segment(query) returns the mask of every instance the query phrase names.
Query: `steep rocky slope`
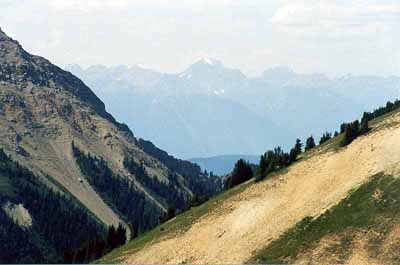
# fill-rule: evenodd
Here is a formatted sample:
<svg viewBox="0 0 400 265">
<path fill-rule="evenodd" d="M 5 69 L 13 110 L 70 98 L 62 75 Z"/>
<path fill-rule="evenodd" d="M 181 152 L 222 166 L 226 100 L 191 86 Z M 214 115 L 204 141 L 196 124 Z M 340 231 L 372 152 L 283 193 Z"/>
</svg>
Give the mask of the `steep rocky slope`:
<svg viewBox="0 0 400 265">
<path fill-rule="evenodd" d="M 175 207 L 178 211 L 188 207 L 192 197 L 200 190 L 198 195 L 202 195 L 202 187 L 215 194 L 220 188 L 218 183 L 203 175 L 199 167 L 192 164 L 191 175 L 183 175 L 142 149 L 128 127 L 119 123 L 107 112 L 104 105 L 85 84 L 68 72 L 64 71 L 43 58 L 27 53 L 18 42 L 10 38 L 0 30 L 0 148 L 4 149 L 5 153 L 40 177 L 42 182 L 61 192 L 71 195 L 106 225 L 135 222 L 129 219 L 128 215 L 105 198 L 89 181 L 90 177 L 82 173 L 83 169 L 78 165 L 72 149 L 72 143 L 84 153 L 102 160 L 112 172 L 114 180 L 122 179 L 131 185 L 134 191 L 142 197 L 155 211 L 148 223 L 158 223 L 160 218 L 167 212 L 168 208 Z M 177 206 L 174 201 L 168 200 L 156 189 L 149 187 L 146 183 L 160 183 L 171 194 L 177 194 L 183 201 Z M 124 162 L 127 158 L 139 165 L 143 176 L 147 182 L 139 180 L 135 172 L 128 171 Z M 200 187 L 194 192 L 191 187 L 195 183 L 200 183 Z M 134 208 L 136 202 L 132 201 L 130 208 Z M 178 164 L 183 162 L 170 157 Z"/>
<path fill-rule="evenodd" d="M 144 238 L 108 256 L 104 261 L 109 262 L 138 263 L 160 263 L 233 264 L 259 261 L 264 262 L 293 262 L 297 261 L 330 263 L 339 261 L 333 256 L 324 256 L 323 248 L 328 245 L 315 239 L 315 248 L 304 249 L 300 251 L 298 256 L 291 257 L 284 253 L 272 260 L 263 257 L 276 254 L 271 249 L 284 251 L 297 242 L 301 247 L 304 241 L 294 241 L 289 239 L 294 238 L 292 229 L 303 220 L 313 220 L 317 218 L 324 218 L 321 214 L 328 214 L 326 218 L 333 218 L 328 212 L 335 213 L 334 206 L 342 202 L 353 191 L 371 182 L 378 173 L 396 177 L 400 172 L 400 115 L 398 112 L 376 122 L 373 128 L 368 134 L 357 139 L 346 148 L 336 148 L 334 140 L 308 153 L 298 162 L 293 165 L 285 172 L 281 172 L 264 181 L 257 183 L 247 183 L 231 195 L 222 200 L 212 202 L 208 209 L 187 227 L 182 230 L 175 229 L 159 237 L 155 237 L 148 241 Z M 360 264 L 364 261 L 383 263 L 388 262 L 377 255 L 373 258 L 369 258 L 380 249 L 369 248 L 364 244 L 370 235 L 363 236 L 365 229 L 354 234 L 361 238 L 347 248 L 349 253 L 340 263 Z M 389 235 L 382 248 L 396 247 L 397 224 Z M 369 200 L 368 194 L 375 196 L 385 192 L 385 186 L 381 186 L 384 191 L 368 193 L 361 190 L 362 198 Z M 328 237 L 322 238 L 330 242 L 336 238 Z M 346 207 L 351 207 L 352 200 L 350 196 L 350 203 L 345 203 Z M 314 257 L 313 253 L 319 253 L 320 260 Z M 354 208 L 355 220 L 359 220 Z M 366 204 L 363 211 L 369 211 Z M 308 231 L 309 227 L 305 226 L 303 230 Z M 194 213 L 181 217 L 187 218 Z M 316 231 L 310 230 L 310 236 Z M 332 230 L 325 230 L 328 235 Z M 372 224 L 370 232 L 374 232 Z M 398 182 L 392 181 L 397 186 Z M 174 222 L 169 225 L 174 227 Z"/>
</svg>

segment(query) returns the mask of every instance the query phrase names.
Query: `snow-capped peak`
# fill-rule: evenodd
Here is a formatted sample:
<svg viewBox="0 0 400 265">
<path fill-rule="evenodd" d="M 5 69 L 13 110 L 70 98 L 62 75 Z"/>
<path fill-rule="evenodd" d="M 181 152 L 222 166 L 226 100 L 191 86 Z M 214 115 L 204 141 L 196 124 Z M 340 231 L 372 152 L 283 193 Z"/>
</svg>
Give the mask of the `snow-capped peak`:
<svg viewBox="0 0 400 265">
<path fill-rule="evenodd" d="M 222 63 L 219 60 L 211 58 L 209 58 L 207 57 L 202 59 L 199 61 L 203 63 L 211 66 L 219 65 Z"/>
<path fill-rule="evenodd" d="M 137 64 L 130 65 L 129 68 L 131 69 L 135 69 L 148 70 L 151 68 L 142 63 L 135 63 Z"/>
</svg>

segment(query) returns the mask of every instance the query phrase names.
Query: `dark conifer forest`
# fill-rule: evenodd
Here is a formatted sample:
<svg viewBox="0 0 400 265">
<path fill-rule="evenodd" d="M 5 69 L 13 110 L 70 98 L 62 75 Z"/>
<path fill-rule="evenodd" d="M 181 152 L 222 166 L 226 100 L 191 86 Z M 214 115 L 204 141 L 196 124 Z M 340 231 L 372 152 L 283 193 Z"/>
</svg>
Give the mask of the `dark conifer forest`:
<svg viewBox="0 0 400 265">
<path fill-rule="evenodd" d="M 226 186 L 228 189 L 238 185 L 252 178 L 253 176 L 253 172 L 251 167 L 249 163 L 242 159 L 241 159 L 236 162 L 233 172 L 227 179 L 226 184 Z"/>
<path fill-rule="evenodd" d="M 82 172 L 87 178 L 88 182 L 92 185 L 105 201 L 123 217 L 125 222 L 129 224 L 133 232 L 131 236 L 135 236 L 138 234 L 148 230 L 159 224 L 164 213 L 150 201 L 146 199 L 143 193 L 138 192 L 134 186 L 130 181 L 119 176 L 115 176 L 103 159 L 81 152 L 76 145 L 72 143 L 73 152 L 77 162 Z"/>
<path fill-rule="evenodd" d="M 96 238 L 104 238 L 106 234 L 106 227 L 102 224 L 72 197 L 65 195 L 59 191 L 55 191 L 44 184 L 30 171 L 13 161 L 5 154 L 3 150 L 0 150 L 0 168 L 2 183 L 6 182 L 10 185 L 7 191 L 0 194 L 0 200 L 1 204 L 8 202 L 15 204 L 23 204 L 32 216 L 32 226 L 24 228 L 17 225 L 0 209 L 0 243 L 1 247 L 0 256 L 0 263 L 58 263 L 69 262 L 64 259 L 65 253 L 81 247 Z"/>
</svg>

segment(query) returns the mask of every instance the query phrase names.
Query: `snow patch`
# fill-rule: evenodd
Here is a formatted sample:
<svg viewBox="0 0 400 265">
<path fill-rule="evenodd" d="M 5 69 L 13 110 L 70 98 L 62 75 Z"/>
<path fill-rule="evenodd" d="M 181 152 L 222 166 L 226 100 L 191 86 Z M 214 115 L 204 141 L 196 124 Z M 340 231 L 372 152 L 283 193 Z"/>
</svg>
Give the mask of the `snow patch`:
<svg viewBox="0 0 400 265">
<path fill-rule="evenodd" d="M 178 75 L 178 77 L 182 79 L 184 78 L 187 79 L 191 79 L 192 77 L 192 75 L 188 73 L 184 72 Z"/>
<path fill-rule="evenodd" d="M 145 64 L 141 63 L 137 63 L 139 64 L 135 64 L 130 68 L 137 68 L 144 69 L 148 69 L 148 68 Z"/>
<path fill-rule="evenodd" d="M 225 90 L 223 89 L 219 90 L 215 90 L 212 92 L 216 95 L 220 95 L 225 93 Z"/>
<path fill-rule="evenodd" d="M 210 65 L 214 65 L 215 64 L 214 60 L 213 60 L 209 58 L 204 58 L 204 62 Z"/>
</svg>

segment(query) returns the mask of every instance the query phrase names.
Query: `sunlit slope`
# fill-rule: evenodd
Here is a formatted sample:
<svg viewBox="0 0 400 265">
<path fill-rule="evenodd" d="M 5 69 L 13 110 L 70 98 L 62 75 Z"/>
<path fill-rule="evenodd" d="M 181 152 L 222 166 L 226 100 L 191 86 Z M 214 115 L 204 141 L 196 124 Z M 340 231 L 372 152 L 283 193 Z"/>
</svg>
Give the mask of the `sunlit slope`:
<svg viewBox="0 0 400 265">
<path fill-rule="evenodd" d="M 342 200 L 354 189 L 371 179 L 372 176 L 381 172 L 390 175 L 394 175 L 400 171 L 400 116 L 397 112 L 374 124 L 373 129 L 367 135 L 360 137 L 347 147 L 339 149 L 335 147 L 335 139 L 328 144 L 308 154 L 300 161 L 289 168 L 289 170 L 262 182 L 249 185 L 242 191 L 221 201 L 211 207 L 209 211 L 196 220 L 188 229 L 174 233 L 161 233 L 162 237 L 154 237 L 147 241 L 132 242 L 122 250 L 118 250 L 103 261 L 111 262 L 136 263 L 238 263 L 250 260 L 273 241 L 277 239 L 286 231 L 307 216 L 316 217 Z"/>
<path fill-rule="evenodd" d="M 257 253 L 249 263 L 270 264 L 371 264 L 398 264 L 400 260 L 400 254 L 398 250 L 400 243 L 400 178 L 382 174 L 377 174 L 352 192 L 338 204 L 326 211 L 317 218 L 307 217 L 288 230 L 277 240 L 266 246 L 264 250 Z"/>
</svg>

